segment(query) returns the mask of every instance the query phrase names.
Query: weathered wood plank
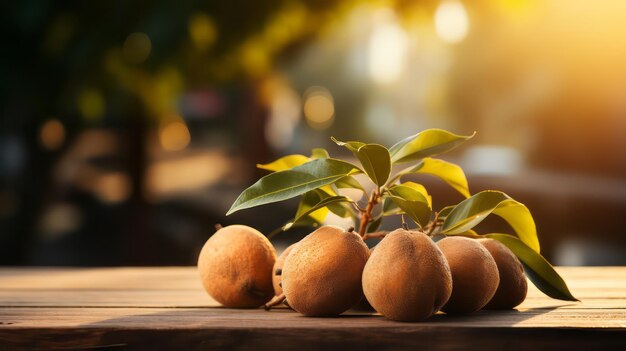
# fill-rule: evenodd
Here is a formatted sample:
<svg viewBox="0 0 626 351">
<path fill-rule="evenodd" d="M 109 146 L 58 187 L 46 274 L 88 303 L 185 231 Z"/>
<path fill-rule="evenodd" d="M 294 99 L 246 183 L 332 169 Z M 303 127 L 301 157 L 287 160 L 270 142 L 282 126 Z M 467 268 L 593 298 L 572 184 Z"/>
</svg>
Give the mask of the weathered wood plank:
<svg viewBox="0 0 626 351">
<path fill-rule="evenodd" d="M 225 348 L 248 349 L 311 349 L 315 348 L 340 349 L 465 349 L 469 348 L 510 349 L 534 348 L 543 349 L 595 349 L 601 344 L 603 348 L 626 349 L 626 267 L 558 267 L 573 292 L 583 302 L 573 303 L 549 299 L 532 286 L 526 301 L 515 311 L 484 311 L 467 316 L 448 316 L 441 313 L 421 323 L 401 323 L 389 321 L 376 314 L 351 312 L 338 318 L 309 318 L 284 308 L 271 311 L 215 308 L 217 304 L 204 293 L 194 267 L 153 268 L 41 269 L 35 268 L 0 269 L 0 349 L 61 348 L 71 349 L 96 347 L 146 349 L 164 348 L 187 349 Z"/>
<path fill-rule="evenodd" d="M 481 312 L 470 316 L 454 317 L 439 314 L 422 323 L 401 323 L 389 321 L 379 316 L 355 315 L 336 318 L 309 318 L 287 310 L 267 312 L 260 310 L 236 310 L 216 308 L 192 309 L 145 309 L 106 308 L 88 309 L 2 308 L 0 318 L 5 324 L 0 325 L 0 345 L 6 345 L 8 349 L 33 348 L 58 348 L 129 347 L 133 349 L 160 349 L 164 348 L 187 349 L 227 348 L 265 350 L 302 348 L 307 349 L 323 348 L 332 349 L 413 349 L 420 348 L 448 350 L 485 348 L 490 349 L 524 349 L 537 347 L 541 349 L 593 349 L 601 344 L 604 349 L 622 349 L 626 344 L 626 309 L 614 311 L 607 314 L 606 310 L 587 310 L 582 316 L 580 311 L 546 310 L 530 310 L 522 312 Z"/>
<path fill-rule="evenodd" d="M 0 329 L 41 328 L 98 328 L 102 327 L 119 328 L 142 328 L 157 329 L 180 328 L 184 329 L 210 327 L 238 328 L 244 326 L 254 328 L 294 328 L 298 327 L 319 328 L 363 328 L 377 326 L 386 328 L 403 325 L 418 328 L 439 327 L 439 326 L 480 328 L 511 327 L 596 328 L 626 328 L 626 308 L 609 310 L 603 309 L 552 309 L 548 308 L 524 309 L 517 311 L 481 311 L 467 316 L 451 316 L 440 313 L 421 323 L 400 323 L 387 320 L 377 314 L 364 312 L 351 312 L 337 318 L 319 318 L 305 317 L 296 312 L 286 309 L 273 310 L 269 312 L 260 309 L 244 310 L 221 308 L 179 308 L 173 309 L 155 308 L 49 308 L 0 308 Z"/>
</svg>

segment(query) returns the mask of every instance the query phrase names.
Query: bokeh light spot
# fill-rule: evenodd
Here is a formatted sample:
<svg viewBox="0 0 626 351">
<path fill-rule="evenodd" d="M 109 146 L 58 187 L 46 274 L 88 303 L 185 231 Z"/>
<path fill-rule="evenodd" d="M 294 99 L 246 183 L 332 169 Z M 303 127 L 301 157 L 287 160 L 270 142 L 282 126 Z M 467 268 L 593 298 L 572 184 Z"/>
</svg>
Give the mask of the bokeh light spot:
<svg viewBox="0 0 626 351">
<path fill-rule="evenodd" d="M 334 104 L 334 100 L 330 92 L 326 88 L 320 87 L 310 87 L 305 94 L 305 100 L 303 109 L 306 120 L 309 126 L 315 129 L 325 129 L 329 127 L 333 124 L 335 111 Z"/>
<path fill-rule="evenodd" d="M 40 141 L 43 147 L 49 150 L 56 150 L 61 147 L 64 141 L 65 137 L 65 129 L 63 125 L 58 119 L 52 119 L 45 122 L 42 126 L 40 130 Z"/>
<path fill-rule="evenodd" d="M 102 117 L 104 113 L 105 105 L 104 97 L 102 96 L 101 92 L 95 89 L 88 89 L 83 91 L 82 91 L 79 97 L 78 106 L 80 112 L 85 119 L 90 120 L 96 120 Z"/>
<path fill-rule="evenodd" d="M 120 172 L 110 172 L 97 178 L 97 180 L 94 185 L 94 191 L 96 195 L 102 202 L 111 204 L 123 202 L 129 198 L 132 192 L 132 186 L 130 178 L 127 174 Z"/>
<path fill-rule="evenodd" d="M 136 64 L 144 62 L 150 54 L 151 50 L 151 41 L 149 37 L 144 33 L 139 32 L 135 32 L 130 34 L 126 39 L 123 45 L 122 52 L 125 59 L 130 63 Z"/>
<path fill-rule="evenodd" d="M 159 131 L 159 139 L 160 143 L 164 150 L 171 151 L 176 151 L 184 149 L 189 145 L 191 138 L 189 130 L 187 126 L 183 121 L 179 120 L 174 121 L 166 122 L 161 127 Z"/>
<path fill-rule="evenodd" d="M 452 44 L 460 42 L 466 37 L 469 27 L 469 22 L 466 10 L 462 3 L 458 1 L 444 1 L 439 4 L 435 14 L 435 28 L 438 35 L 445 41 Z"/>
<path fill-rule="evenodd" d="M 203 51 L 208 49 L 215 41 L 217 37 L 217 31 L 213 21 L 212 21 L 210 17 L 205 14 L 200 12 L 196 12 L 189 18 L 188 29 L 192 42 L 197 49 Z"/>
<path fill-rule="evenodd" d="M 376 14 L 377 23 L 373 30 L 369 44 L 369 72 L 372 79 L 378 83 L 391 83 L 397 80 L 403 71 L 407 49 L 408 41 L 406 33 L 399 25 L 395 15 L 391 9 L 381 9 Z"/>
</svg>

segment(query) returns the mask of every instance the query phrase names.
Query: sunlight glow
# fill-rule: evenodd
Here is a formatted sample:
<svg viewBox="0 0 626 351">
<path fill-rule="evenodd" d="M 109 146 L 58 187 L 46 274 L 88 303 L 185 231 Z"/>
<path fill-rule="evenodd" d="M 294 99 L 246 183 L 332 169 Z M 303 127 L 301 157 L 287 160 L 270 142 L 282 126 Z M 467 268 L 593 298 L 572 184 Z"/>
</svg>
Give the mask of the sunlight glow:
<svg viewBox="0 0 626 351">
<path fill-rule="evenodd" d="M 385 84 L 392 83 L 398 79 L 403 71 L 407 48 L 407 36 L 405 32 L 398 24 L 395 14 L 389 9 L 382 9 L 377 15 L 376 19 L 378 23 L 374 28 L 369 43 L 369 72 L 371 77 L 375 82 Z"/>
<path fill-rule="evenodd" d="M 469 28 L 469 22 L 466 10 L 462 3 L 458 1 L 444 1 L 439 4 L 435 14 L 435 28 L 438 35 L 446 42 L 453 44 L 461 42 L 467 35 Z"/>
</svg>

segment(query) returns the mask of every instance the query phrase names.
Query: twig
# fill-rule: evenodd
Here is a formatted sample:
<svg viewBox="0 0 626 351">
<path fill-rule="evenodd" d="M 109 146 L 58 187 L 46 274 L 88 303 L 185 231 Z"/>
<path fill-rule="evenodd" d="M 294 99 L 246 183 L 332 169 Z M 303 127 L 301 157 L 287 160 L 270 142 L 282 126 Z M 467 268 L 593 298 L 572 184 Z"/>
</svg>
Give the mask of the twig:
<svg viewBox="0 0 626 351">
<path fill-rule="evenodd" d="M 280 293 L 282 294 L 273 297 L 269 302 L 264 305 L 264 309 L 267 311 L 270 311 L 272 307 L 276 306 L 283 302 L 285 300 L 285 296 L 284 293 Z"/>
<path fill-rule="evenodd" d="M 402 227 L 404 230 L 408 230 L 408 226 L 405 220 L 404 214 L 402 214 L 401 217 Z"/>
<path fill-rule="evenodd" d="M 428 225 L 426 234 L 429 236 L 431 235 L 437 226 L 438 216 L 439 218 L 439 212 L 435 212 L 435 215 L 433 221 Z"/>
<path fill-rule="evenodd" d="M 375 206 L 378 202 L 379 191 L 374 191 L 371 196 L 368 202 L 367 206 L 365 210 L 361 215 L 360 225 L 359 230 L 359 236 L 364 237 L 366 233 L 367 225 L 371 219 L 371 214 Z"/>
</svg>

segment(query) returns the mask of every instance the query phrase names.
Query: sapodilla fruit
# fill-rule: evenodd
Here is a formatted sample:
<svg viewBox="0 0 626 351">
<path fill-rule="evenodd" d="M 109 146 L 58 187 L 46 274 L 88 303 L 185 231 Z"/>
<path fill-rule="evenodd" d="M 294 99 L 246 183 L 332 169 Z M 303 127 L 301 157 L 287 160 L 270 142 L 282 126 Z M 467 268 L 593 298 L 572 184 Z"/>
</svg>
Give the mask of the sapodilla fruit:
<svg viewBox="0 0 626 351">
<path fill-rule="evenodd" d="M 274 248 L 266 237 L 254 228 L 242 225 L 231 225 L 220 229 L 208 239 L 201 251 L 198 261 L 198 268 L 203 286 L 210 296 L 226 307 L 241 308 L 252 308 L 259 307 L 272 298 L 274 294 L 272 283 L 272 268 L 276 259 L 276 254 Z"/>
<path fill-rule="evenodd" d="M 528 286 L 522 263 L 508 247 L 496 240 L 489 238 L 477 239 L 492 255 L 498 267 L 500 281 L 497 289 L 494 295 L 483 309 L 512 309 L 522 303 L 526 298 Z"/>
<path fill-rule="evenodd" d="M 434 242 L 425 234 L 402 229 L 398 229 L 385 236 L 372 253 L 363 271 L 363 289 L 366 297 L 374 309 L 389 319 L 400 321 L 419 321 L 425 319 L 439 311 L 448 300 L 452 291 L 452 276 L 445 257 Z"/>
<path fill-rule="evenodd" d="M 282 294 L 282 289 L 281 285 L 282 277 L 282 271 L 284 264 L 286 258 L 297 243 L 289 246 L 279 255 L 273 267 L 272 284 L 273 282 L 274 294 L 277 296 Z"/>
<path fill-rule="evenodd" d="M 447 313 L 456 314 L 471 313 L 479 310 L 487 304 L 494 295 L 499 283 L 499 275 L 497 266 L 494 259 L 487 249 L 476 240 L 464 237 L 455 236 L 444 238 L 437 243 L 439 247 L 447 259 L 452 275 L 453 288 L 451 297 L 441 310 Z"/>
<path fill-rule="evenodd" d="M 308 235 L 295 246 L 285 260 L 282 272 L 282 288 L 287 302 L 291 308 L 307 316 L 332 316 L 340 314 L 356 304 L 362 296 L 361 279 L 363 268 L 369 256 L 369 250 L 359 235 L 351 231 L 347 232 L 337 226 L 323 226 Z"/>
</svg>

